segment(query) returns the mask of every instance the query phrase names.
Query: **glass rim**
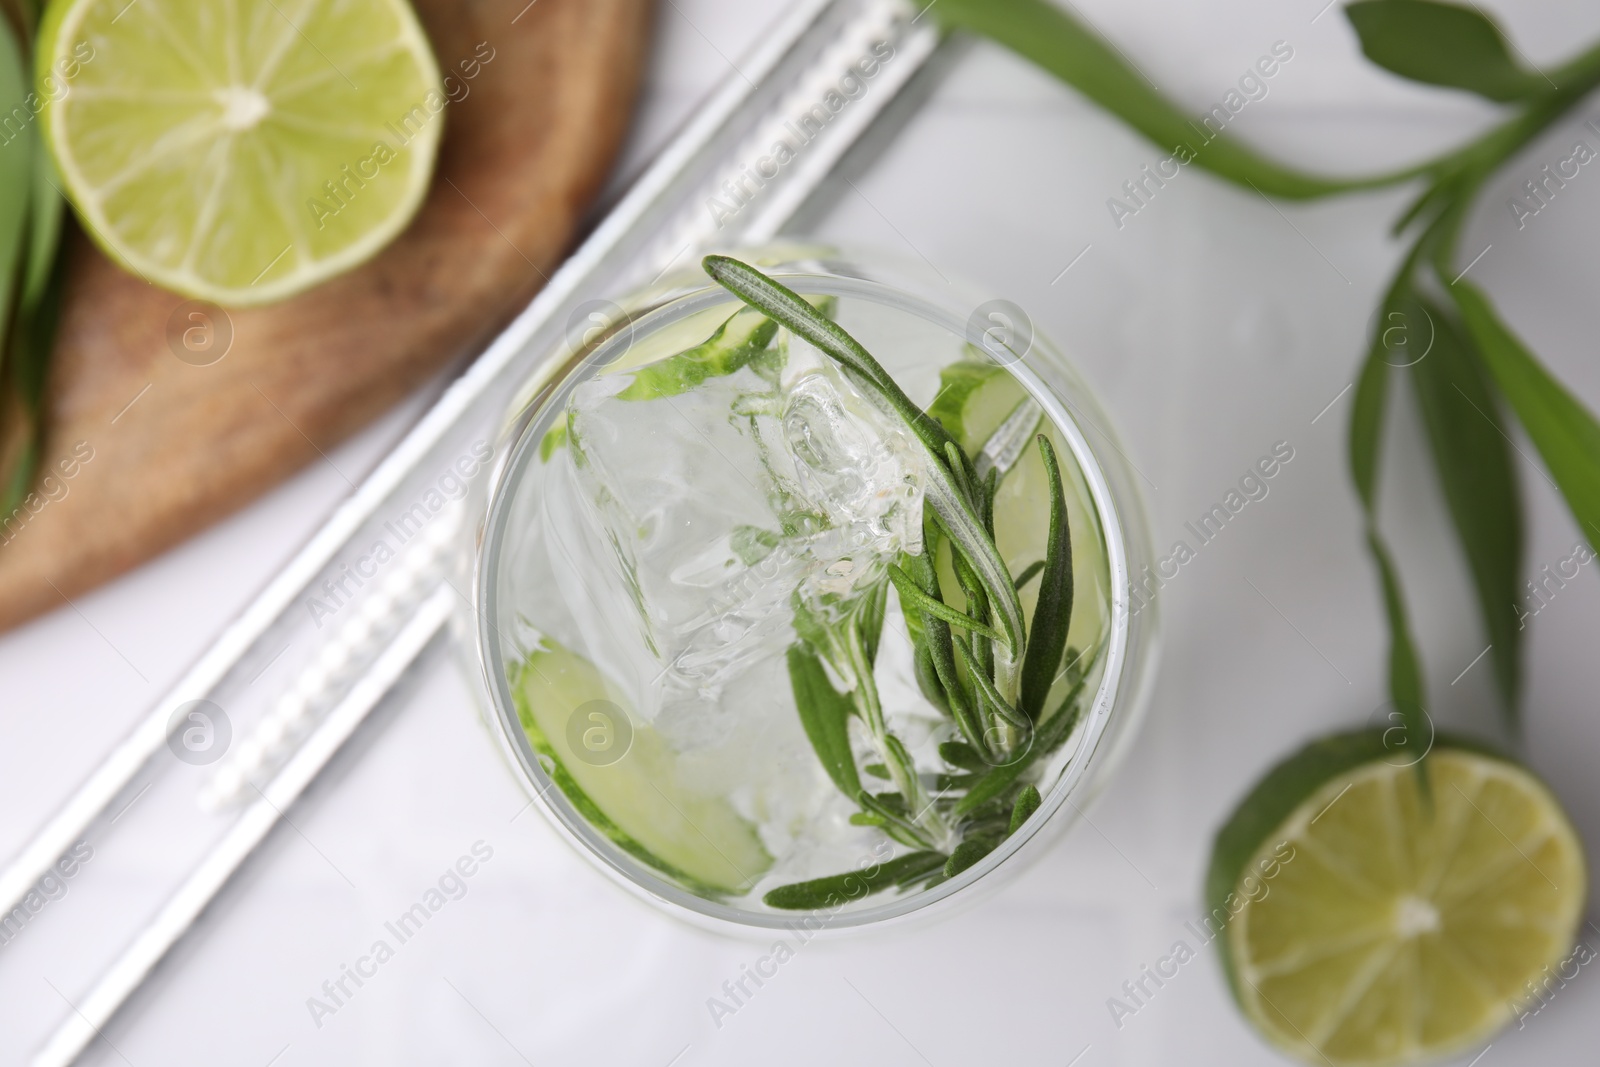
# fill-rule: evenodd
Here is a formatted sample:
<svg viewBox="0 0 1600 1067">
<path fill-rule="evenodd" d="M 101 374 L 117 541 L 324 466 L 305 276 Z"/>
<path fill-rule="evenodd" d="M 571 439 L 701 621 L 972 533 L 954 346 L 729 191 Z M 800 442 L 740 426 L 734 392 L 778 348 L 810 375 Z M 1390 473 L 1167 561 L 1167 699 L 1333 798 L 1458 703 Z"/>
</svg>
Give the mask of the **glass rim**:
<svg viewBox="0 0 1600 1067">
<path fill-rule="evenodd" d="M 708 281 L 705 285 L 672 292 L 629 314 L 626 336 L 615 330 L 585 354 L 568 342 L 540 365 L 543 384 L 514 404 L 503 440 L 510 445 L 493 474 L 473 574 L 477 656 L 499 740 L 536 806 L 563 837 L 630 893 L 694 924 L 733 933 L 793 929 L 803 917 L 829 912 L 828 929 L 863 929 L 926 914 L 977 895 L 975 890 L 1056 820 L 1073 795 L 1088 787 L 1115 713 L 1137 696 L 1137 687 L 1124 677 L 1130 665 L 1130 599 L 1122 594 L 1132 581 L 1126 527 L 1109 479 L 1071 404 L 1027 362 L 1034 348 L 1043 348 L 1065 367 L 1071 367 L 1049 341 L 1035 332 L 1029 351 L 1008 367 L 1062 433 L 1081 473 L 1101 528 L 1107 561 L 1110 605 L 1101 678 L 1082 725 L 1079 744 L 1042 800 L 1039 812 L 977 863 L 935 886 L 876 904 L 793 911 L 755 911 L 698 895 L 623 853 L 612 840 L 579 815 L 541 764 L 519 723 L 498 626 L 501 592 L 498 580 L 509 531 L 510 512 L 522 483 L 522 474 L 537 453 L 543 427 L 540 415 L 562 397 L 563 391 L 618 359 L 634 340 L 721 305 L 744 306 L 735 295 Z M 864 299 L 926 320 L 961 338 L 966 323 L 933 301 L 869 277 L 819 271 L 816 259 L 798 265 L 761 266 L 763 271 L 808 294 Z"/>
</svg>

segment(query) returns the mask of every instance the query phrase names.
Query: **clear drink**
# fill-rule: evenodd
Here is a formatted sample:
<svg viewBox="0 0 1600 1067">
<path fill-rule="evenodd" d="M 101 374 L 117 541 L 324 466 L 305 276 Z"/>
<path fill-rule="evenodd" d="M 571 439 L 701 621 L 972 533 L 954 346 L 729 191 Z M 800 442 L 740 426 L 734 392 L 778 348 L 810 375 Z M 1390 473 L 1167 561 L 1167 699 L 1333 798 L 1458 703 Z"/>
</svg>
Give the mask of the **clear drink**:
<svg viewBox="0 0 1600 1067">
<path fill-rule="evenodd" d="M 869 280 L 826 272 L 816 263 L 764 268 L 867 350 L 931 429 L 888 400 L 879 380 L 842 360 L 829 339 L 704 285 L 661 301 L 593 338 L 533 391 L 491 506 L 479 571 L 485 672 L 510 751 L 556 822 L 627 883 L 699 914 L 767 926 L 802 908 L 853 926 L 944 898 L 999 866 L 1053 814 L 1128 713 L 1147 641 L 1127 610 L 1129 505 L 1118 502 L 1079 421 L 1088 417 L 1041 345 L 966 324 L 935 306 Z"/>
</svg>

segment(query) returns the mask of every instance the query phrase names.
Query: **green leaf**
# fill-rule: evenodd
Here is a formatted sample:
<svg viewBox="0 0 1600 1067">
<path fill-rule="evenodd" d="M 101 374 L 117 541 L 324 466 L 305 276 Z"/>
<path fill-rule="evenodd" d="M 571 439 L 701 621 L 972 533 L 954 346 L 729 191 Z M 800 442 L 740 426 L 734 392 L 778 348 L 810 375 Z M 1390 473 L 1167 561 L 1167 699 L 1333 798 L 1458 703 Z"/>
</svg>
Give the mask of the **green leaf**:
<svg viewBox="0 0 1600 1067">
<path fill-rule="evenodd" d="M 1070 624 L 1073 599 L 1073 568 L 1070 533 L 1060 469 L 1054 449 L 1046 435 L 1040 434 L 1037 439 L 1050 485 L 1049 525 L 1046 550 L 1046 564 L 1028 637 L 1021 679 L 1021 691 L 1018 710 L 1031 722 L 1037 721 L 1059 670 Z"/>
<path fill-rule="evenodd" d="M 863 790 L 857 793 L 854 799 L 866 812 L 879 816 L 884 822 L 884 830 L 895 840 L 910 847 L 923 849 L 932 847 L 921 830 L 911 821 L 915 816 L 909 810 L 901 794 L 894 792 L 875 794 Z"/>
<path fill-rule="evenodd" d="M 998 617 L 1006 645 L 1013 650 L 1023 648 L 1025 630 L 1022 622 L 1020 601 L 1009 573 L 993 541 L 954 484 L 943 465 L 935 463 L 927 466 L 926 500 L 935 513 L 954 550 L 962 557 L 981 582 Z"/>
<path fill-rule="evenodd" d="M 968 839 L 962 842 L 949 857 L 943 869 L 944 878 L 952 878 L 975 864 L 994 850 L 995 842 Z"/>
<path fill-rule="evenodd" d="M 1391 698 L 1401 714 L 1409 737 L 1425 737 L 1428 731 L 1424 719 L 1423 686 L 1419 661 L 1411 634 L 1403 596 L 1396 572 L 1385 545 L 1375 531 L 1370 531 L 1368 537 L 1369 548 L 1379 567 L 1386 612 L 1390 621 L 1391 633 L 1391 647 L 1389 669 Z"/>
<path fill-rule="evenodd" d="M 1008 835 L 1015 834 L 1026 821 L 1042 805 L 1042 798 L 1037 788 L 1031 784 L 1024 787 L 1014 805 L 1009 824 Z"/>
<path fill-rule="evenodd" d="M 64 212 L 64 201 L 57 187 L 54 166 L 42 143 L 37 143 L 33 158 L 33 175 L 28 232 L 20 305 L 24 313 L 35 312 L 44 300 L 53 275 L 61 242 L 61 229 Z"/>
<path fill-rule="evenodd" d="M 920 691 L 935 707 L 947 714 L 953 714 L 950 703 L 939 675 L 937 664 L 924 638 L 915 644 L 913 650 L 913 671 Z"/>
<path fill-rule="evenodd" d="M 947 741 L 941 743 L 938 748 L 941 758 L 954 767 L 971 771 L 982 771 L 987 769 L 989 764 L 983 760 L 972 746 L 962 741 Z"/>
<path fill-rule="evenodd" d="M 853 799 L 862 791 L 849 737 L 848 720 L 853 710 L 853 703 L 834 689 L 819 658 L 807 648 L 795 644 L 788 649 L 787 658 L 791 686 L 802 725 L 824 769 L 841 792 Z"/>
<path fill-rule="evenodd" d="M 771 554 L 779 545 L 781 538 L 779 534 L 750 525 L 741 524 L 735 526 L 730 534 L 730 546 L 736 557 L 747 567 L 753 566 Z"/>
<path fill-rule="evenodd" d="M 1028 725 L 1028 720 L 1007 702 L 961 642 L 955 642 L 954 648 L 967 670 L 968 676 L 975 684 L 986 702 L 994 707 L 1009 723 L 1020 729 L 1025 729 Z"/>
<path fill-rule="evenodd" d="M 939 745 L 939 757 L 951 766 L 957 766 L 965 771 L 985 771 L 990 767 L 972 746 L 964 741 L 941 741 Z"/>
<path fill-rule="evenodd" d="M 968 742 L 976 747 L 983 747 L 983 729 L 977 718 L 975 696 L 967 690 L 958 673 L 954 657 L 954 642 L 949 624 L 937 616 L 923 612 L 912 612 L 902 604 L 902 610 L 909 617 L 918 616 L 925 639 L 925 650 L 944 702 Z M 912 558 L 913 573 L 930 600 L 939 600 L 939 577 L 929 557 L 935 542 L 926 538 L 923 555 Z"/>
<path fill-rule="evenodd" d="M 777 331 L 777 323 L 753 310 L 741 309 L 727 320 L 704 342 L 697 346 L 637 369 L 629 385 L 618 394 L 618 399 L 632 401 L 676 396 L 697 387 L 709 378 L 730 375 L 741 369 L 770 345 Z"/>
<path fill-rule="evenodd" d="M 897 566 L 890 565 L 889 574 L 899 594 L 904 609 L 917 611 L 945 622 L 950 625 L 996 640 L 1004 640 L 1004 636 L 998 631 L 922 592 L 911 578 Z"/>
<path fill-rule="evenodd" d="M 1390 366 L 1383 360 L 1381 339 L 1375 339 L 1373 346 L 1362 366 L 1355 388 L 1348 439 L 1349 443 L 1349 463 L 1359 499 L 1366 511 L 1370 512 L 1374 509 L 1384 416 L 1387 405 Z M 1389 304 L 1380 319 L 1379 331 L 1387 319 Z"/>
<path fill-rule="evenodd" d="M 973 31 L 1011 49 L 1073 87 L 1148 138 L 1162 151 L 1193 153 L 1194 162 L 1228 180 L 1253 187 L 1266 194 L 1300 200 L 1405 180 L 1415 171 L 1346 181 L 1327 179 L 1297 171 L 1252 151 L 1225 134 L 1215 134 L 1191 120 L 1186 112 L 1165 98 L 1108 43 L 1051 0 L 923 0 L 925 10 L 943 25 Z"/>
<path fill-rule="evenodd" d="M 811 610 L 797 588 L 791 595 L 790 602 L 794 627 L 798 636 L 814 650 L 826 653 L 831 648 L 833 641 L 831 633 L 824 620 L 818 618 Z M 840 665 L 835 661 L 836 668 Z"/>
<path fill-rule="evenodd" d="M 1026 586 L 1029 581 L 1043 571 L 1045 566 L 1045 560 L 1037 560 L 1027 566 L 1015 577 L 1014 582 L 1019 591 Z"/>
<path fill-rule="evenodd" d="M 14 133 L 9 126 L 0 130 L 0 327 L 8 327 L 13 306 L 12 299 L 20 272 L 26 269 L 28 237 L 35 176 L 35 157 L 38 147 L 33 120 Z M 9 117 L 18 112 L 33 118 L 25 99 L 30 91 L 27 63 L 9 20 L 0 12 L 0 116 Z M 0 328 L 0 336 L 10 331 Z"/>
<path fill-rule="evenodd" d="M 11 349 L 0 386 L 0 420 L 8 412 L 16 421 L 0 424 L 0 500 L 0 519 L 8 515 L 25 500 L 37 471 L 44 428 L 42 405 L 46 371 L 58 321 L 65 270 L 59 259 L 48 273 L 43 291 L 33 305 L 19 310 L 11 338 Z"/>
<path fill-rule="evenodd" d="M 971 495 L 961 488 L 970 475 L 964 455 L 955 446 L 956 471 L 946 465 L 946 446 L 956 444 L 942 425 L 918 408 L 862 345 L 799 295 L 749 265 L 726 256 L 709 255 L 701 261 L 708 275 L 756 310 L 761 311 L 839 362 L 854 382 L 896 413 L 922 444 L 927 453 L 925 500 L 940 520 L 955 549 L 961 553 L 983 582 L 994 604 L 1007 643 L 1012 650 L 1022 647 L 1023 631 L 1020 602 L 1002 558 L 974 510 Z"/>
<path fill-rule="evenodd" d="M 1506 39 L 1493 21 L 1475 7 L 1421 0 L 1359 0 L 1343 9 L 1361 41 L 1363 53 L 1373 62 L 1404 78 L 1428 84 L 1467 90 L 1495 101 L 1508 102 L 1553 91 L 1551 85 L 1540 75 L 1522 68 L 1513 58 Z"/>
<path fill-rule="evenodd" d="M 1032 748 L 1028 753 L 1019 756 L 1009 763 L 996 766 L 970 787 L 966 795 L 956 802 L 952 813 L 959 817 L 969 814 L 1003 794 L 1035 759 Z"/>
<path fill-rule="evenodd" d="M 945 442 L 953 440 L 941 425 L 913 404 L 882 366 L 849 334 L 806 299 L 747 264 L 727 256 L 713 255 L 704 257 L 702 266 L 711 278 L 756 310 L 765 314 L 840 363 L 858 384 L 884 399 L 936 457 L 942 455 Z"/>
<path fill-rule="evenodd" d="M 1424 418 L 1438 475 L 1476 588 L 1502 696 L 1509 715 L 1514 722 L 1519 678 L 1519 623 L 1515 606 L 1522 555 L 1521 503 L 1508 439 L 1479 356 L 1448 314 L 1435 305 L 1423 305 L 1434 324 L 1433 349 L 1412 368 L 1416 399 Z"/>
<path fill-rule="evenodd" d="M 767 906 L 787 910 L 807 910 L 838 907 L 849 902 L 940 869 L 947 860 L 944 854 L 932 851 L 918 851 L 864 869 L 774 888 L 762 897 Z"/>
<path fill-rule="evenodd" d="M 1470 283 L 1462 280 L 1450 289 L 1491 375 L 1541 455 L 1554 480 L 1591 546 L 1600 546 L 1600 423 L 1551 375 L 1501 320 L 1484 294 Z"/>
<path fill-rule="evenodd" d="M 971 814 L 990 801 L 1004 794 L 1033 763 L 1056 749 L 1069 737 L 1083 710 L 1079 699 L 1083 686 L 1080 680 L 1066 696 L 1055 714 L 1046 719 L 1034 734 L 1032 743 L 1028 749 L 1009 763 L 992 767 L 955 805 L 953 812 L 957 817 Z"/>
<path fill-rule="evenodd" d="M 1377 565 L 1390 634 L 1389 692 L 1409 737 L 1428 736 L 1421 673 L 1399 579 L 1378 530 L 1376 508 L 1378 464 L 1391 367 L 1384 357 L 1391 351 L 1384 341 L 1392 313 L 1404 316 L 1413 305 L 1409 277 L 1417 255 L 1415 248 L 1405 261 L 1385 297 L 1372 344 L 1358 380 L 1351 415 L 1350 440 L 1350 467 L 1365 515 L 1368 547 Z M 1417 763 L 1417 774 L 1425 778 L 1424 762 Z"/>
<path fill-rule="evenodd" d="M 886 611 L 889 583 L 879 580 L 866 593 L 856 610 L 856 623 L 860 627 L 865 657 L 869 664 L 875 664 Z"/>
<path fill-rule="evenodd" d="M 53 213 L 47 201 L 41 206 L 36 190 L 40 169 L 36 122 L 26 100 L 29 90 L 28 64 L 7 15 L 0 10 L 0 117 L 27 116 L 29 120 L 13 131 L 14 122 L 0 130 L 0 520 L 10 515 L 27 495 L 37 463 L 39 426 L 38 402 L 54 319 L 54 306 L 45 322 L 37 322 L 34 313 L 43 298 L 54 254 L 54 228 L 59 222 L 59 204 Z"/>
</svg>

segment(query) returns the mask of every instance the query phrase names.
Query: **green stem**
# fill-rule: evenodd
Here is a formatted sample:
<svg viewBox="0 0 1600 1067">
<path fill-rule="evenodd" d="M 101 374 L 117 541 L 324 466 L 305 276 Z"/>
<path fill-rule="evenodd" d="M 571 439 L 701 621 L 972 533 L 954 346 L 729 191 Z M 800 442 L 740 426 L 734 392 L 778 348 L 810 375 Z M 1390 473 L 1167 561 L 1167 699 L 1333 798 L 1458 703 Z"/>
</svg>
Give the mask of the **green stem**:
<svg viewBox="0 0 1600 1067">
<path fill-rule="evenodd" d="M 1192 161 L 1220 177 L 1262 193 L 1290 199 L 1308 199 L 1391 186 L 1430 175 L 1443 182 L 1460 173 L 1476 169 L 1486 174 L 1559 118 L 1600 83 L 1600 45 L 1594 46 L 1547 74 L 1556 88 L 1532 101 L 1525 110 L 1473 142 L 1427 161 L 1382 174 L 1331 179 L 1296 170 L 1258 153 L 1224 134 L 1198 126 L 1183 110 L 1160 93 L 1127 61 L 1116 47 L 1049 0 L 921 0 L 925 9 L 944 26 L 966 29 L 989 38 L 1040 66 L 1134 128 L 1164 151 L 1192 153 Z"/>
<path fill-rule="evenodd" d="M 854 683 L 851 695 L 872 738 L 875 749 L 904 801 L 913 822 L 928 838 L 931 845 L 942 849 L 948 847 L 953 837 L 952 830 L 934 807 L 906 751 L 889 732 L 884 719 L 871 661 L 867 655 L 860 628 L 853 620 L 845 624 L 843 647 Z"/>
<path fill-rule="evenodd" d="M 1306 199 L 1397 184 L 1431 172 L 1432 161 L 1385 174 L 1344 179 L 1328 179 L 1293 169 L 1255 152 L 1222 133 L 1214 133 L 1197 124 L 1142 77 L 1112 44 L 1049 0 L 924 0 L 924 8 L 944 26 L 968 29 L 1004 45 L 1075 88 L 1104 109 L 1121 118 L 1164 151 L 1190 153 L 1195 163 L 1226 179 L 1270 195 L 1293 199 Z"/>
</svg>

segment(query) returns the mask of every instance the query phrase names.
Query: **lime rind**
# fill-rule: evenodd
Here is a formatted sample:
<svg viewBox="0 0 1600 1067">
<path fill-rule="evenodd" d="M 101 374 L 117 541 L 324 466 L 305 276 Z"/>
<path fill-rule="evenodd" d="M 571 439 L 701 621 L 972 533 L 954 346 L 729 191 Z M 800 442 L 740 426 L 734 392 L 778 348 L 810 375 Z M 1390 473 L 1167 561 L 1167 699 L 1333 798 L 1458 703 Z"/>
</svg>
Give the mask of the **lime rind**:
<svg viewBox="0 0 1600 1067">
<path fill-rule="evenodd" d="M 92 239 L 115 261 L 141 277 L 188 296 L 231 306 L 257 305 L 291 296 L 367 260 L 405 228 L 427 195 L 444 121 L 442 79 L 424 31 L 406 0 L 361 0 L 339 4 L 210 3 L 205 0 L 143 0 L 132 10 L 117 0 L 78 0 L 50 4 L 40 32 L 37 63 L 41 96 L 60 95 L 41 112 L 43 131 L 68 194 Z"/>
<path fill-rule="evenodd" d="M 1509 1021 L 1528 984 L 1569 952 L 1587 894 L 1582 847 L 1556 800 L 1536 777 L 1503 754 L 1477 742 L 1441 735 L 1428 759 L 1432 793 L 1425 798 L 1413 768 L 1395 759 L 1380 730 L 1364 730 L 1317 741 L 1286 760 L 1258 783 L 1216 837 L 1206 890 L 1209 915 L 1225 928 L 1217 943 L 1231 990 L 1245 1015 L 1272 1044 L 1310 1063 L 1381 1065 L 1415 1062 L 1471 1049 Z"/>
</svg>

